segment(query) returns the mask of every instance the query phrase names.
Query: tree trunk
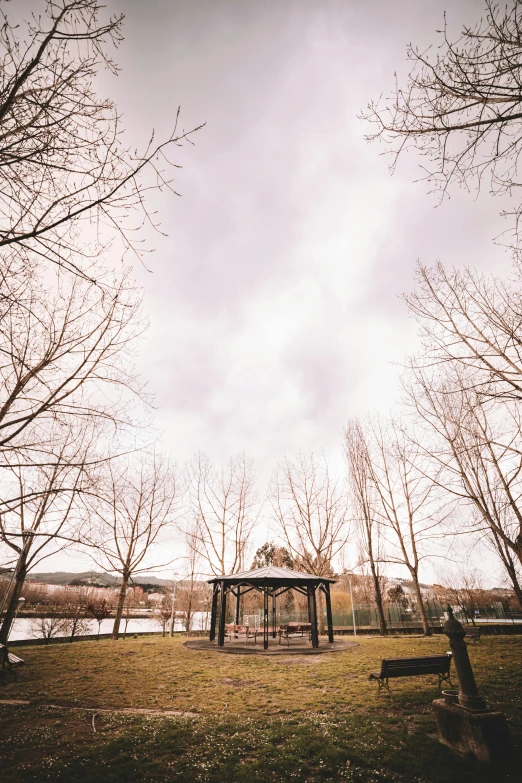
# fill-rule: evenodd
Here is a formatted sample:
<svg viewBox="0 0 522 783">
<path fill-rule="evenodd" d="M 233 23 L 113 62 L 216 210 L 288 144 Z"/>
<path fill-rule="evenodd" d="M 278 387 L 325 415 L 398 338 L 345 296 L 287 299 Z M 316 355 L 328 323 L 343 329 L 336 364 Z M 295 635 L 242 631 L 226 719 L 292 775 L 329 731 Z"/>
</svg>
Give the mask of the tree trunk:
<svg viewBox="0 0 522 783">
<path fill-rule="evenodd" d="M 421 617 L 421 621 L 424 635 L 429 636 L 433 635 L 432 629 L 429 625 L 425 609 L 423 602 L 419 584 L 417 574 L 414 570 L 410 571 L 414 585 L 419 611 Z"/>
<path fill-rule="evenodd" d="M 509 568 L 508 571 L 518 603 L 521 610 L 522 610 L 522 589 L 518 580 L 517 574 L 515 568 Z"/>
<path fill-rule="evenodd" d="M 113 629 L 112 634 L 112 640 L 118 640 L 119 636 L 119 628 L 122 617 L 126 593 L 130 575 L 127 571 L 124 571 L 122 578 L 122 584 L 119 596 Z"/>
<path fill-rule="evenodd" d="M 493 538 L 495 542 L 498 553 L 505 567 L 511 582 L 521 610 L 522 610 L 522 589 L 519 582 L 516 568 L 510 551 L 508 547 L 503 546 L 498 536 L 494 533 Z"/>
<path fill-rule="evenodd" d="M 375 565 L 372 558 L 370 558 L 370 563 L 374 587 L 375 599 L 379 616 L 380 634 L 383 635 L 388 635 L 388 630 L 384 613 L 383 602 L 380 583 L 379 582 L 379 578 L 375 568 Z"/>
<path fill-rule="evenodd" d="M 25 564 L 26 558 L 21 555 L 16 568 L 16 574 L 11 595 L 8 599 L 7 605 L 3 621 L 0 630 L 0 643 L 6 645 L 17 610 L 19 599 L 21 595 L 27 573 Z"/>
</svg>

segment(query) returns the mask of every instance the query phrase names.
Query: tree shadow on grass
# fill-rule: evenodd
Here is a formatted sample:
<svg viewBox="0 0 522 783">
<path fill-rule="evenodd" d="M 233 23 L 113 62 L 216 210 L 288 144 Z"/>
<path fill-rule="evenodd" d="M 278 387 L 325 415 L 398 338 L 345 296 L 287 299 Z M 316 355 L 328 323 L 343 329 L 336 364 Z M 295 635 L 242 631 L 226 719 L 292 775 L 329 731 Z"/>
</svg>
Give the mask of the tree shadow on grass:
<svg viewBox="0 0 522 783">
<path fill-rule="evenodd" d="M 286 780 L 307 783 L 342 780 L 363 783 L 475 783 L 518 782 L 522 756 L 517 746 L 515 769 L 504 774 L 480 765 L 472 759 L 462 757 L 441 745 L 433 734 L 434 721 L 427 713 L 417 716 L 410 712 L 408 720 L 400 720 L 397 715 L 331 715 L 316 713 L 285 719 L 275 717 L 262 720 L 245 717 L 174 719 L 105 715 L 96 718 L 96 733 L 78 715 L 64 714 L 59 722 L 47 711 L 11 708 L 13 720 L 8 742 L 3 731 L 0 740 L 0 752 L 8 761 L 2 780 L 6 782 L 46 781 L 88 783 L 133 783 L 137 781 L 182 781 L 186 783 L 267 783 Z"/>
</svg>

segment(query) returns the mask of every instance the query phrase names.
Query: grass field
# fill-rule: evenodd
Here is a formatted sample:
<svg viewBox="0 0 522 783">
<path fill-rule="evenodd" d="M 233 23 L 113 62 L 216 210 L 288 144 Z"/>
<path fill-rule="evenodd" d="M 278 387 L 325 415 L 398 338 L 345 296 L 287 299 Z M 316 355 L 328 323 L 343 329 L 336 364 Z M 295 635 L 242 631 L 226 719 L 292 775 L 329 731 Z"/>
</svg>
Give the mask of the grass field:
<svg viewBox="0 0 522 783">
<path fill-rule="evenodd" d="M 446 652 L 448 639 L 439 636 L 428 639 L 358 637 L 359 645 L 351 650 L 328 655 L 268 657 L 226 655 L 186 649 L 181 640 L 155 637 L 15 649 L 30 664 L 20 670 L 17 684 L 9 674 L 0 676 L 0 700 L 30 700 L 30 705 L 0 705 L 0 781 L 77 781 L 98 783 L 164 781 L 250 783 L 280 781 L 343 781 L 415 783 L 453 783 L 483 781 L 519 781 L 522 767 L 522 637 L 484 637 L 482 644 L 469 649 L 480 690 L 491 706 L 502 709 L 508 717 L 516 747 L 516 767 L 504 773 L 479 766 L 472 759 L 459 757 L 438 742 L 430 702 L 438 696 L 435 675 L 392 681 L 393 702 L 387 697 L 377 698 L 377 684 L 368 681 L 368 674 L 378 669 L 381 658 Z M 170 715 L 111 711 L 133 709 L 183 713 Z"/>
</svg>

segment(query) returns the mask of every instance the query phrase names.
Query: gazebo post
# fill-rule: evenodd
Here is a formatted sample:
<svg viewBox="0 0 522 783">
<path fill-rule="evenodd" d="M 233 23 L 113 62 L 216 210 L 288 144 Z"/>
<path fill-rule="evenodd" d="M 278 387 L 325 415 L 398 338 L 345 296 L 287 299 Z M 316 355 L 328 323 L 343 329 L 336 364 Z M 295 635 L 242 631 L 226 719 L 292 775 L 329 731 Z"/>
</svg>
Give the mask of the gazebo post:
<svg viewBox="0 0 522 783">
<path fill-rule="evenodd" d="M 218 642 L 218 646 L 224 646 L 225 632 L 226 615 L 227 593 L 227 589 L 224 581 L 221 581 L 221 612 L 219 625 Z"/>
<path fill-rule="evenodd" d="M 210 641 L 215 641 L 215 636 L 217 615 L 217 611 L 219 588 L 219 586 L 216 582 L 213 586 L 213 591 L 211 611 L 210 636 Z"/>
<path fill-rule="evenodd" d="M 276 639 L 276 589 L 274 586 L 272 593 L 272 637 Z"/>
<path fill-rule="evenodd" d="M 328 640 L 331 645 L 334 641 L 333 624 L 332 611 L 331 604 L 330 585 L 328 582 L 323 585 L 326 598 L 327 628 L 328 626 Z"/>
<path fill-rule="evenodd" d="M 263 590 L 264 594 L 264 617 L 263 640 L 263 645 L 265 650 L 268 649 L 268 588 L 266 585 Z"/>
<path fill-rule="evenodd" d="M 240 624 L 240 587 L 238 584 L 237 588 L 236 597 L 235 619 L 235 624 L 238 625 Z"/>
<path fill-rule="evenodd" d="M 309 619 L 311 626 L 311 635 L 312 647 L 317 648 L 319 645 L 317 619 L 317 612 L 315 591 L 315 587 L 312 585 L 308 585 L 307 587 L 308 607 Z"/>
</svg>

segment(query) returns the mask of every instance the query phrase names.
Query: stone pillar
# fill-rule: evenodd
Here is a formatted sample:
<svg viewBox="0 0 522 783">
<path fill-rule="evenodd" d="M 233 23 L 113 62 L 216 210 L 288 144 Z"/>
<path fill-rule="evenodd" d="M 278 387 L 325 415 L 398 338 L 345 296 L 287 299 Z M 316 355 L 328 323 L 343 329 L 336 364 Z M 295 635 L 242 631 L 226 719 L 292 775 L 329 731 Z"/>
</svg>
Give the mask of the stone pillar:
<svg viewBox="0 0 522 783">
<path fill-rule="evenodd" d="M 461 753 L 472 753 L 479 761 L 501 765 L 509 762 L 512 756 L 512 746 L 508 726 L 503 713 L 491 710 L 479 693 L 475 680 L 464 637 L 465 631 L 461 624 L 453 615 L 452 609 L 448 607 L 449 618 L 443 630 L 449 639 L 460 687 L 458 695 L 451 691 L 443 691 L 444 699 L 437 699 L 431 704 L 436 717 L 439 738 L 442 743 Z"/>
<path fill-rule="evenodd" d="M 469 657 L 467 645 L 464 639 L 466 633 L 461 623 L 454 617 L 452 607 L 447 608 L 449 616 L 444 628 L 444 633 L 448 636 L 458 679 L 460 687 L 458 702 L 461 706 L 471 710 L 484 710 L 488 709 L 486 703 L 479 693 L 475 680 Z"/>
</svg>

